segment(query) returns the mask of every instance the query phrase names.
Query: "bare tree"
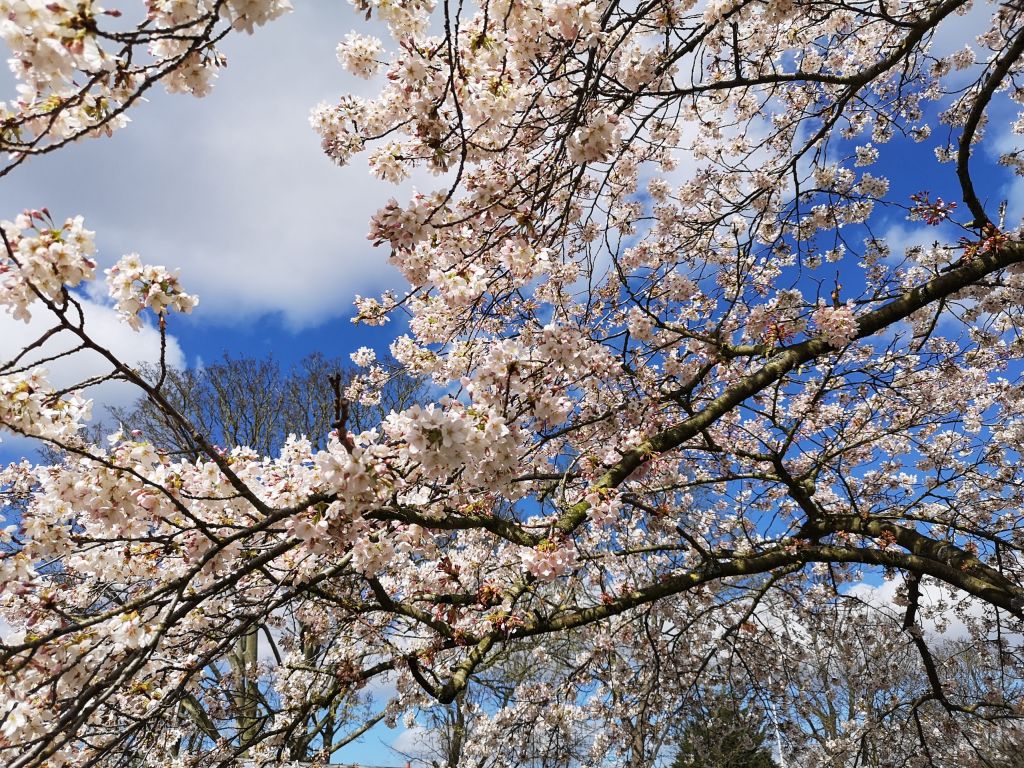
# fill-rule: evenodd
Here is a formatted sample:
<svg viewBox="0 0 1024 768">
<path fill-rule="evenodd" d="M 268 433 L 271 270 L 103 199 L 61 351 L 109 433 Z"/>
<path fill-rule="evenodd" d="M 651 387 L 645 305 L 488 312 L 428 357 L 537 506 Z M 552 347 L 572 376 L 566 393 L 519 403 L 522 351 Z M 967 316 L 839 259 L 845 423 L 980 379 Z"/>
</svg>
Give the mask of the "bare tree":
<svg viewBox="0 0 1024 768">
<path fill-rule="evenodd" d="M 211 437 L 225 447 L 246 446 L 264 457 L 279 450 L 290 433 L 307 437 L 316 451 L 324 446 L 337 418 L 338 397 L 360 378 L 356 369 L 342 360 L 313 353 L 286 370 L 273 358 L 233 357 L 226 352 L 218 362 L 200 367 L 166 370 L 161 393 L 188 422 L 169 417 L 164 409 L 145 397 L 129 408 L 112 409 L 112 416 L 128 430 L 140 430 L 144 437 L 162 450 L 195 458 L 202 454 L 195 438 L 196 432 Z M 427 397 L 425 379 L 407 374 L 395 362 L 385 362 L 370 373 L 384 381 L 372 401 L 355 399 L 346 402 L 348 427 L 358 432 L 376 426 L 389 411 L 403 409 Z M 156 366 L 144 366 L 140 374 L 154 380 L 161 374 Z"/>
</svg>

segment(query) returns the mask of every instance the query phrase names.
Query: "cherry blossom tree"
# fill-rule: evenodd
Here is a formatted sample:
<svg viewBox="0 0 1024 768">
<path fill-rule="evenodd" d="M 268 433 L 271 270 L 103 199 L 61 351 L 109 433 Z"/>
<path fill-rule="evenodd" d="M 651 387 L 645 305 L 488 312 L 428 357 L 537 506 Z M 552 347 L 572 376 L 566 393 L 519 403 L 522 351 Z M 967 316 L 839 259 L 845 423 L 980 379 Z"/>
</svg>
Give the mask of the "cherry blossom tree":
<svg viewBox="0 0 1024 768">
<path fill-rule="evenodd" d="M 392 722 L 432 702 L 454 703 L 497 653 L 571 634 L 584 639 L 570 669 L 524 683 L 508 703 L 482 715 L 461 753 L 516 764 L 515 725 L 530 722 L 532 743 L 579 744 L 578 762 L 648 766 L 685 691 L 747 671 L 765 705 L 798 712 L 800 694 L 783 675 L 814 654 L 795 626 L 849 601 L 865 583 L 895 585 L 898 610 L 867 604 L 889 639 L 921 673 L 885 710 L 857 706 L 823 751 L 833 765 L 856 765 L 866 739 L 878 764 L 964 765 L 979 741 L 1012 746 L 1022 708 L 1020 623 L 1024 617 L 1024 389 L 1021 379 L 1024 248 L 1018 221 L 1007 221 L 1001 190 L 1024 166 L 1024 7 L 954 0 L 639 0 L 487 0 L 460 6 L 423 0 L 360 0 L 356 7 L 387 25 L 389 43 L 355 32 L 339 44 L 338 59 L 357 76 L 382 78 L 379 97 L 317 105 L 310 120 L 335 163 L 366 151 L 375 176 L 397 183 L 419 168 L 437 174 L 437 189 L 386 202 L 370 223 L 370 235 L 408 280 L 408 291 L 355 299 L 360 323 L 409 322 L 389 351 L 412 375 L 432 377 L 447 396 L 390 413 L 371 429 L 352 430 L 348 402 L 374 403 L 383 377 L 373 351 L 353 353 L 363 372 L 333 397 L 332 432 L 321 449 L 299 435 L 268 457 L 242 445 L 220 449 L 168 398 L 166 365 L 147 378 L 94 340 L 79 294 L 98 270 L 85 222 L 34 209 L 3 223 L 0 302 L 15 317 L 51 325 L 0 370 L 0 422 L 8 431 L 44 440 L 68 456 L 61 464 L 9 466 L 0 482 L 18 513 L 3 533 L 0 755 L 8 766 L 182 766 L 283 763 L 298 731 L 325 761 L 340 743 L 330 701 L 383 677 L 396 693 L 374 716 Z M 218 61 L 215 43 L 234 28 L 249 31 L 286 10 L 279 2 L 151 2 L 138 26 L 100 27 L 112 15 L 91 5 L 0 0 L 20 91 L 0 117 L 10 164 L 122 125 L 126 109 L 154 83 L 203 95 Z M 143 437 L 118 432 L 98 446 L 82 438 L 91 387 L 111 378 L 130 383 L 191 440 L 198 458 L 171 457 Z M 198 302 L 175 271 L 128 254 L 105 274 L 111 301 L 132 328 L 155 321 L 161 331 Z M 191 703 L 210 684 L 208 672 L 262 627 L 273 628 L 280 656 L 203 724 Z M 952 615 L 964 624 L 978 670 L 966 679 L 936 653 L 929 623 Z M 109 371 L 66 388 L 48 383 L 46 362 L 85 353 L 104 358 Z M 935 244 L 899 252 L 885 237 L 887 226 L 909 218 Z M 916 171 L 886 172 L 924 148 L 936 187 L 898 192 Z M 859 623 L 832 622 L 837 645 L 858 657 Z M 876 736 L 895 722 L 913 726 L 900 740 Z M 673 686 L 655 685 L 670 663 Z"/>
</svg>

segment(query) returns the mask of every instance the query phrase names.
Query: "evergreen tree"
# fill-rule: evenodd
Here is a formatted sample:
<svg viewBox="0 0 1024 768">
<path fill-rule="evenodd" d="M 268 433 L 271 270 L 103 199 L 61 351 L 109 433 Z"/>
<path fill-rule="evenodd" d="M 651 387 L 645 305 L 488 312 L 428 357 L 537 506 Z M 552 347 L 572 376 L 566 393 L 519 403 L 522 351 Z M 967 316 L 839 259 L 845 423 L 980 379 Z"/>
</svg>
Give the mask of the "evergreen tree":
<svg viewBox="0 0 1024 768">
<path fill-rule="evenodd" d="M 738 703 L 727 699 L 721 699 L 700 710 L 684 724 L 680 737 L 678 751 L 671 768 L 773 768 L 777 765 L 773 759 L 762 717 L 752 711 L 742 709 Z"/>
</svg>

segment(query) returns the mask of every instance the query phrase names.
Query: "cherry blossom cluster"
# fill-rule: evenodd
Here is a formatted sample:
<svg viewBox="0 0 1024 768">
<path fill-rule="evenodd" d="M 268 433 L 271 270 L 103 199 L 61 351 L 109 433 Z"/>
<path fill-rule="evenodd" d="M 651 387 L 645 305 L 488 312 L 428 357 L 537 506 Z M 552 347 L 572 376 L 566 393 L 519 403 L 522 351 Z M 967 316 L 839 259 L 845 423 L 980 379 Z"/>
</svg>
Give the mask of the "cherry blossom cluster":
<svg viewBox="0 0 1024 768">
<path fill-rule="evenodd" d="M 521 556 L 526 570 L 541 583 L 554 581 L 563 575 L 577 564 L 577 558 L 574 549 L 570 546 L 560 545 L 549 540 L 545 540 L 535 547 L 524 550 Z"/>
<path fill-rule="evenodd" d="M 5 240 L 5 249 L 0 255 L 0 304 L 17 319 L 27 322 L 31 317 L 28 307 L 42 297 L 57 301 L 65 287 L 74 287 L 94 277 L 96 263 L 91 257 L 95 254 L 94 233 L 84 228 L 82 216 L 68 219 L 60 226 L 56 225 L 46 209 L 25 211 L 13 221 L 0 221 Z"/>
<path fill-rule="evenodd" d="M 806 328 L 806 321 L 800 317 L 806 303 L 801 293 L 795 290 L 784 290 L 766 304 L 758 305 L 752 308 L 746 320 L 745 333 L 749 338 L 771 344 L 789 341 Z"/>
<path fill-rule="evenodd" d="M 855 340 L 859 332 L 859 327 L 852 308 L 848 305 L 833 307 L 820 303 L 812 314 L 811 318 L 816 332 L 827 341 L 832 347 L 839 348 L 846 346 Z"/>
<path fill-rule="evenodd" d="M 576 163 L 585 164 L 606 160 L 615 148 L 619 140 L 619 133 L 616 128 L 618 120 L 614 114 L 610 115 L 602 113 L 594 116 L 589 124 L 578 129 L 568 141 L 567 146 L 570 159 Z"/>
<path fill-rule="evenodd" d="M 346 36 L 346 40 L 337 47 L 337 58 L 347 70 L 359 77 L 366 79 L 373 77 L 377 72 L 380 66 L 379 58 L 383 51 L 383 47 L 379 39 L 367 36 L 351 33 Z"/>
<path fill-rule="evenodd" d="M 126 254 L 112 267 L 105 271 L 109 294 L 114 301 L 120 316 L 135 330 L 141 327 L 140 313 L 147 308 L 161 316 L 170 311 L 189 313 L 198 305 L 198 298 L 181 290 L 178 278 L 178 271 L 170 272 L 164 266 L 144 265 L 137 254 Z"/>
<path fill-rule="evenodd" d="M 88 420 L 91 414 L 91 402 L 75 392 L 65 395 L 56 392 L 48 380 L 45 369 L 37 367 L 27 371 L 16 373 L 0 374 L 0 423 L 4 428 L 24 435 L 48 437 L 64 440 L 72 439 Z"/>
<path fill-rule="evenodd" d="M 425 477 L 441 479 L 460 469 L 464 473 L 466 482 L 473 486 L 498 486 L 516 468 L 519 451 L 517 432 L 513 432 L 498 411 L 452 403 L 448 408 L 416 405 L 403 412 L 389 415 L 382 425 L 383 433 L 401 446 L 398 457 L 415 464 Z"/>
</svg>

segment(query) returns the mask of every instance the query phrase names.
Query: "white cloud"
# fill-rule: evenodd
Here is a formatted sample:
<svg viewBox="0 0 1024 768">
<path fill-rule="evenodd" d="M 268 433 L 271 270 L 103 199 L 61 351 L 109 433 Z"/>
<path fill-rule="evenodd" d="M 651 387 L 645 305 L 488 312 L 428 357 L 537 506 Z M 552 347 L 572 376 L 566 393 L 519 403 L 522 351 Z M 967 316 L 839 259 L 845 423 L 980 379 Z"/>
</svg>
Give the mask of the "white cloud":
<svg viewBox="0 0 1024 768">
<path fill-rule="evenodd" d="M 1006 229 L 1013 229 L 1024 225 L 1024 177 L 1016 176 L 1004 186 L 1004 197 L 1008 202 L 1005 219 Z"/>
<path fill-rule="evenodd" d="M 973 618 L 979 618 L 986 609 L 981 602 L 957 593 L 926 578 L 921 582 L 919 603 L 920 609 L 918 620 L 926 636 L 937 640 L 950 641 L 967 639 L 970 635 L 967 625 L 953 606 L 962 602 L 966 615 Z M 902 586 L 902 580 L 890 579 L 877 584 L 862 582 L 851 587 L 847 593 L 894 616 L 902 616 L 907 608 L 896 600 L 897 590 Z"/>
<path fill-rule="evenodd" d="M 891 263 L 896 264 L 902 263 L 908 250 L 912 248 L 929 248 L 938 243 L 949 243 L 956 239 L 952 236 L 938 236 L 945 232 L 945 228 L 941 229 L 924 225 L 907 226 L 900 224 L 893 224 L 885 230 L 880 241 L 889 246 L 891 254 Z"/>
<path fill-rule="evenodd" d="M 430 746 L 432 740 L 436 739 L 436 735 L 423 726 L 414 725 L 400 732 L 391 743 L 391 748 L 402 755 L 413 759 L 426 757 L 436 752 Z"/>
<path fill-rule="evenodd" d="M 363 689 L 363 693 L 370 695 L 376 705 L 383 706 L 398 698 L 398 693 L 397 684 L 398 678 L 396 674 L 388 672 L 373 677 Z"/>
<path fill-rule="evenodd" d="M 943 57 L 963 48 L 965 44 L 974 44 L 976 37 L 982 34 L 991 26 L 993 15 L 998 12 L 998 4 L 990 2 L 972 4 L 964 15 L 953 14 L 941 23 L 932 38 L 930 52 L 934 56 Z"/>
<path fill-rule="evenodd" d="M 1005 200 L 1007 204 L 1005 215 L 1005 229 L 1012 229 L 1024 226 L 1024 176 L 1017 175 L 1011 171 L 1005 171 L 1006 180 L 989 200 L 989 209 L 995 219 L 995 207 L 992 203 L 996 200 Z M 1024 137 L 1013 132 L 1012 127 L 1018 108 L 1003 103 L 1003 109 L 990 145 L 990 159 L 996 162 L 1002 154 L 1021 150 L 1024 146 Z"/>
<path fill-rule="evenodd" d="M 348 91 L 378 87 L 347 77 L 334 56 L 337 43 L 351 27 L 366 26 L 347 5 L 299 6 L 293 13 L 248 36 L 230 36 L 224 46 L 230 65 L 220 76 L 212 94 L 203 100 L 151 91 L 150 101 L 132 111 L 133 123 L 109 139 L 95 139 L 34 160 L 17 169 L 0 189 L 0 210 L 6 218 L 26 207 L 48 206 L 57 217 L 83 213 L 88 227 L 96 230 L 104 266 L 125 252 L 138 251 L 146 262 L 182 268 L 183 286 L 200 296 L 205 319 L 240 322 L 265 313 L 279 312 L 294 329 L 350 312 L 354 293 L 370 294 L 401 282 L 383 249 L 374 249 L 366 239 L 370 215 L 391 196 L 404 197 L 408 192 L 371 178 L 363 161 L 344 169 L 336 167 L 321 151 L 318 137 L 308 124 L 308 111 L 320 101 L 332 102 Z"/>
</svg>

